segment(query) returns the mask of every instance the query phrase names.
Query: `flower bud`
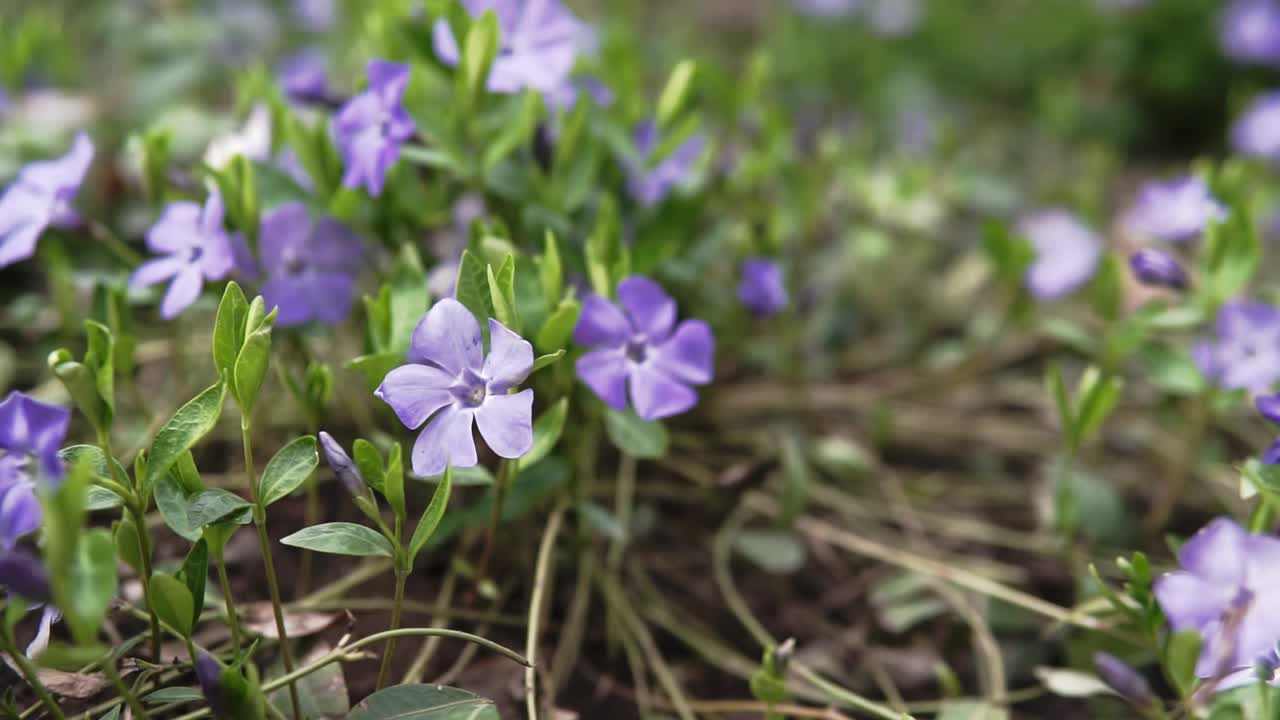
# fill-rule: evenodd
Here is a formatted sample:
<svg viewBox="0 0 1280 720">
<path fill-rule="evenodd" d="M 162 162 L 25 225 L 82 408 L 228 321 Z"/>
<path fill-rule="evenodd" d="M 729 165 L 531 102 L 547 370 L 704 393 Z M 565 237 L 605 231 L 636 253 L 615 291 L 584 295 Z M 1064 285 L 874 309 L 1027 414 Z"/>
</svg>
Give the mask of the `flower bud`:
<svg viewBox="0 0 1280 720">
<path fill-rule="evenodd" d="M 1189 280 L 1186 272 L 1174 256 L 1163 250 L 1152 248 L 1145 248 L 1134 253 L 1130 258 L 1130 266 L 1134 274 L 1141 283 L 1155 287 L 1166 287 L 1180 290 L 1188 288 Z"/>
<path fill-rule="evenodd" d="M 0 551 L 0 586 L 32 602 L 41 603 L 50 602 L 52 597 L 47 573 L 39 558 L 20 548 L 7 551 Z"/>
<path fill-rule="evenodd" d="M 1147 680 L 1132 667 L 1112 655 L 1099 652 L 1094 655 L 1093 660 L 1095 669 L 1104 683 L 1131 703 L 1140 706 L 1145 706 L 1155 702 L 1155 697 Z"/>
<path fill-rule="evenodd" d="M 197 677 L 203 695 L 208 703 L 213 715 L 218 718 L 223 717 L 224 705 L 221 680 L 223 670 L 218 661 L 206 653 L 201 653 L 196 659 L 194 664 Z"/>
<path fill-rule="evenodd" d="M 328 463 L 341 483 L 353 496 L 360 497 L 366 492 L 366 483 L 349 455 L 335 439 L 326 432 L 322 431 L 318 435 L 321 448 Z"/>
</svg>

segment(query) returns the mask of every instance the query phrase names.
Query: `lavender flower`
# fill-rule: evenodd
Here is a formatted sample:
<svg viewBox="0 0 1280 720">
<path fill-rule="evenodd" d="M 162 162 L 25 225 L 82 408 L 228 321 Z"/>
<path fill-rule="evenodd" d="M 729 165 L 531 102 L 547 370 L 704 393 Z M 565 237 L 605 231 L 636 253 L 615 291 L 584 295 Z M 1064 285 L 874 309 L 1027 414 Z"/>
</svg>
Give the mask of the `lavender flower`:
<svg viewBox="0 0 1280 720">
<path fill-rule="evenodd" d="M 215 718 L 224 718 L 226 704 L 222 688 L 222 666 L 212 656 L 202 652 L 197 657 L 194 664 L 194 668 L 201 691 Z"/>
<path fill-rule="evenodd" d="M 0 587 L 5 589 L 32 602 L 45 603 L 51 601 L 51 594 L 48 575 L 39 559 L 23 548 L 0 549 Z M 34 654 L 29 649 L 28 654 Z"/>
<path fill-rule="evenodd" d="M 80 218 L 70 203 L 83 183 L 94 154 L 93 144 L 87 135 L 81 131 L 76 137 L 69 152 L 58 159 L 33 162 L 25 167 L 0 198 L 0 268 L 28 258 L 34 253 L 39 236 L 50 226 L 66 227 L 76 224 Z"/>
<path fill-rule="evenodd" d="M 569 110 L 573 108 L 584 94 L 593 103 L 599 107 L 606 108 L 611 106 L 615 99 L 613 91 L 599 79 L 595 77 L 582 77 L 575 80 L 566 81 L 557 89 L 546 96 L 552 105 L 563 110 Z"/>
<path fill-rule="evenodd" d="M 740 282 L 737 291 L 738 299 L 750 312 L 758 316 L 770 316 L 785 308 L 788 302 L 788 294 L 783 280 L 782 269 L 776 262 L 766 258 L 750 258 L 743 262 Z"/>
<path fill-rule="evenodd" d="M 440 474 L 449 466 L 461 468 L 476 466 L 478 459 L 472 429 L 474 421 L 491 450 L 503 458 L 519 458 L 532 447 L 532 389 L 509 393 L 530 374 L 534 360 L 532 345 L 494 319 L 489 320 L 491 347 L 487 357 L 483 357 L 481 330 L 474 316 L 458 301 L 447 297 L 437 302 L 425 315 L 413 333 L 407 364 L 390 371 L 374 394 L 392 407 L 404 425 L 413 430 L 427 423 L 412 449 L 412 469 L 417 476 L 428 477 Z"/>
<path fill-rule="evenodd" d="M 398 159 L 400 146 L 415 133 L 413 121 L 401 104 L 410 76 L 409 66 L 381 60 L 372 60 L 367 64 L 368 88 L 351 99 L 340 109 L 335 119 L 335 131 L 338 146 L 346 167 L 342 184 L 349 188 L 365 187 L 372 196 L 381 195 L 387 171 Z"/>
<path fill-rule="evenodd" d="M 800 12 L 817 17 L 828 18 L 848 16 L 862 9 L 866 0 L 793 0 L 793 4 Z"/>
<path fill-rule="evenodd" d="M 33 459 L 37 464 L 40 475 L 51 481 L 60 480 L 64 471 L 57 453 L 66 433 L 71 414 L 67 409 L 37 401 L 22 393 L 13 391 L 0 404 L 0 473 L 0 556 L 9 557 L 20 539 L 38 529 L 41 522 L 41 509 L 36 494 L 36 480 L 31 467 Z M 12 584 L 29 577 L 18 573 L 0 584 Z M 17 573 L 23 560 L 9 558 L 10 570 Z"/>
<path fill-rule="evenodd" d="M 673 188 L 689 178 L 705 147 L 705 140 L 700 134 L 690 137 L 663 159 L 654 164 L 649 163 L 659 144 L 659 137 L 656 124 L 652 120 L 642 123 L 636 130 L 634 138 L 637 152 L 643 160 L 643 165 L 632 164 L 628 169 L 628 193 L 643 206 L 653 206 L 659 204 Z"/>
<path fill-rule="evenodd" d="M 354 496 L 360 496 L 365 494 L 366 484 L 358 469 L 343 447 L 330 435 L 324 431 L 318 433 L 320 446 L 328 463 L 339 481 Z"/>
<path fill-rule="evenodd" d="M 1229 57 L 1240 62 L 1265 64 L 1280 62 L 1280 7 L 1272 0 L 1235 0 L 1223 12 L 1220 18 L 1219 36 L 1224 53 Z"/>
<path fill-rule="evenodd" d="M 1267 393 L 1280 377 L 1280 309 L 1262 303 L 1250 301 L 1236 301 L 1222 305 L 1216 318 L 1214 336 L 1199 343 L 1193 348 L 1192 355 L 1201 372 L 1221 387 L 1230 390 L 1247 390 L 1254 394 Z"/>
<path fill-rule="evenodd" d="M 1212 196 L 1207 185 L 1201 177 L 1192 175 L 1166 182 L 1152 181 L 1143 186 L 1135 204 L 1128 213 L 1127 222 L 1132 229 L 1155 238 L 1172 241 L 1189 239 L 1200 235 L 1210 223 L 1224 218 L 1227 214 L 1224 206 Z"/>
<path fill-rule="evenodd" d="M 574 335 L 575 342 L 595 349 L 578 359 L 576 366 L 579 377 L 610 407 L 620 410 L 627 408 L 628 388 L 632 404 L 640 418 L 654 420 L 682 413 L 696 405 L 698 397 L 691 385 L 702 385 L 711 382 L 713 372 L 714 340 L 710 327 L 702 320 L 686 320 L 676 326 L 677 305 L 658 284 L 647 278 L 634 276 L 621 281 L 617 290 L 620 308 L 599 295 L 587 294 Z"/>
<path fill-rule="evenodd" d="M 867 10 L 869 23 L 875 32 L 886 37 L 899 37 L 907 35 L 917 29 L 923 18 L 923 9 L 919 0 L 874 0 Z"/>
<path fill-rule="evenodd" d="M 1233 670 L 1252 667 L 1255 660 L 1270 651 L 1280 638 L 1280 615 L 1274 611 L 1280 599 L 1280 577 L 1273 571 L 1280 559 L 1280 539 L 1249 534 L 1231 519 L 1217 518 L 1182 545 L 1178 555 L 1182 570 L 1164 575 L 1154 582 L 1154 593 L 1171 627 L 1176 631 L 1195 630 L 1202 637 L 1202 649 L 1195 673 L 1200 678 L 1218 677 Z"/>
<path fill-rule="evenodd" d="M 1058 208 L 1038 212 L 1023 219 L 1019 224 L 1019 231 L 1029 239 L 1036 256 L 1025 276 L 1026 288 L 1040 301 L 1051 301 L 1064 297 L 1088 281 L 1096 269 L 1102 253 L 1102 242 L 1096 233 L 1070 212 Z"/>
<path fill-rule="evenodd" d="M 530 89 L 546 94 L 556 93 L 566 83 L 575 63 L 585 26 L 558 0 L 462 0 L 462 5 L 474 19 L 491 9 L 497 17 L 500 36 L 500 45 L 487 80 L 487 89 L 494 93 L 512 93 Z M 447 65 L 457 66 L 460 57 L 459 44 L 446 20 L 439 19 L 433 29 L 434 46 L 438 58 Z"/>
<path fill-rule="evenodd" d="M 1247 110 L 1236 122 L 1232 129 L 1231 136 L 1233 146 L 1239 153 L 1272 161 L 1280 161 L 1280 92 L 1271 92 L 1256 98 Z"/>
<path fill-rule="evenodd" d="M 70 419 L 70 411 L 62 407 L 41 402 L 20 392 L 12 391 L 0 404 L 0 449 L 6 453 L 3 457 L 14 458 L 20 461 L 33 458 L 39 462 L 39 468 L 44 477 L 55 482 L 61 480 L 63 473 L 63 466 L 58 454 L 59 448 L 65 437 Z M 7 477 L 12 479 L 14 470 L 25 472 L 25 462 L 4 466 L 6 470 L 0 470 L 0 482 Z"/>
<path fill-rule="evenodd" d="M 262 219 L 260 256 L 267 279 L 261 291 L 267 306 L 279 308 L 276 324 L 282 327 L 300 324 L 314 320 L 329 324 L 340 324 L 346 317 L 354 300 L 356 275 L 363 256 L 363 245 L 347 226 L 328 216 L 313 221 L 302 202 L 289 202 L 273 210 Z"/>
<path fill-rule="evenodd" d="M 337 20 L 339 12 L 336 0 L 293 0 L 293 11 L 301 26 L 310 31 L 317 32 L 326 32 L 332 29 Z"/>
<path fill-rule="evenodd" d="M 324 103 L 329 100 L 330 92 L 326 59 L 323 53 L 316 49 L 307 49 L 285 58 L 278 67 L 277 76 L 286 96 L 292 101 L 298 103 Z"/>
<path fill-rule="evenodd" d="M 225 278 L 233 268 L 233 240 L 223 225 L 224 208 L 221 196 L 215 191 L 211 191 L 202 207 L 193 202 L 183 201 L 168 204 L 157 223 L 147 232 L 146 243 L 150 250 L 163 256 L 142 263 L 130 276 L 129 287 L 138 289 L 172 279 L 160 306 L 161 317 L 173 319 L 197 299 L 206 280 L 215 281 Z"/>
<path fill-rule="evenodd" d="M 1131 269 L 1139 281 L 1148 286 L 1184 289 L 1188 287 L 1189 280 L 1185 270 L 1174 256 L 1166 251 L 1154 248 L 1144 248 L 1132 254 L 1129 261 Z"/>
</svg>

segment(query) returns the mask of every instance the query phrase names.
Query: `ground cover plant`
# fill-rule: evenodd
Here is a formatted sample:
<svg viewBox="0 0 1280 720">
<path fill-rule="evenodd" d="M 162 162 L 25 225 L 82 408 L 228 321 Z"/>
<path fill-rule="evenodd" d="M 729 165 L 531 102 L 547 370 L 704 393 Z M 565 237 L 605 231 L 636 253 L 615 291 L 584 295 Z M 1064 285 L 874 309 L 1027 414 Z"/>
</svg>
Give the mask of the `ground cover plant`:
<svg viewBox="0 0 1280 720">
<path fill-rule="evenodd" d="M 50 0 L 0 7 L 0 576 L 0 717 L 241 719 L 1002 718 L 1280 719 L 1280 502 L 1280 175 L 1280 1 L 1261 0 L 705 0 L 700 3 L 549 0 Z"/>
</svg>

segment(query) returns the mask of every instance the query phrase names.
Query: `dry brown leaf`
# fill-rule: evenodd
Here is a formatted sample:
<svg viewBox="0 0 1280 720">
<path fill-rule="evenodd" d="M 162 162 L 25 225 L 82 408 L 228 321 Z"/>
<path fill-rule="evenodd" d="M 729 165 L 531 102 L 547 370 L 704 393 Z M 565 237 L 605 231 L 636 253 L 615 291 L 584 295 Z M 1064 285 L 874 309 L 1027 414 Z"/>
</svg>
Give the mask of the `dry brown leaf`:
<svg viewBox="0 0 1280 720">
<path fill-rule="evenodd" d="M 313 635 L 324 630 L 334 624 L 342 615 L 338 613 L 303 611 L 285 612 L 284 620 L 286 632 L 291 639 Z M 278 639 L 272 606 L 270 602 L 257 602 L 241 606 L 238 610 L 242 627 L 267 639 Z"/>
<path fill-rule="evenodd" d="M 110 681 L 106 676 L 98 673 L 75 673 L 42 668 L 37 670 L 40 682 L 51 692 L 59 696 L 82 700 L 92 698 L 110 686 Z M 3 659 L 15 673 L 21 672 L 15 663 L 6 655 Z"/>
</svg>

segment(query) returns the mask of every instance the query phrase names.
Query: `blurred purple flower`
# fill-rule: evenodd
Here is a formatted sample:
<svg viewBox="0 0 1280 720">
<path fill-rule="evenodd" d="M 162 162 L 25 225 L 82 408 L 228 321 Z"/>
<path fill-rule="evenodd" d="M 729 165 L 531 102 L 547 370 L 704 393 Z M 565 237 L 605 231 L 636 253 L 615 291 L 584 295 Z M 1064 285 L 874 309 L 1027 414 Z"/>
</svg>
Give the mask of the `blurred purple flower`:
<svg viewBox="0 0 1280 720">
<path fill-rule="evenodd" d="M 187 200 L 168 204 L 157 222 L 147 233 L 146 244 L 151 251 L 164 256 L 144 262 L 132 273 L 129 280 L 129 288 L 138 289 L 172 279 L 160 306 L 161 317 L 173 319 L 197 299 L 206 280 L 213 281 L 224 279 L 233 268 L 232 238 L 223 226 L 224 209 L 221 197 L 215 190 L 207 196 L 203 207 Z"/>
<path fill-rule="evenodd" d="M 431 297 L 436 299 L 455 296 L 457 275 L 460 265 L 460 261 L 443 261 L 431 269 L 427 274 L 426 283 L 427 290 Z"/>
<path fill-rule="evenodd" d="M 20 392 L 12 391 L 0 405 L 0 476 L 0 552 L 12 551 L 20 538 L 37 530 L 41 522 L 41 509 L 36 494 L 36 477 L 31 470 L 33 461 L 38 464 L 40 476 L 51 482 L 60 480 L 64 471 L 57 451 L 65 438 L 71 413 L 65 408 L 40 402 Z"/>
<path fill-rule="evenodd" d="M 1249 390 L 1253 395 L 1269 392 L 1280 376 L 1280 309 L 1255 301 L 1235 301 L 1223 305 L 1218 312 L 1213 337 L 1196 344 L 1192 351 L 1193 358 L 1203 374 L 1221 387 L 1230 390 Z"/>
<path fill-rule="evenodd" d="M 610 107 L 616 99 L 613 91 L 598 78 L 590 76 L 565 81 L 555 90 L 547 94 L 548 99 L 552 105 L 563 110 L 571 110 L 576 106 L 578 99 L 584 95 L 597 106 L 605 108 Z"/>
<path fill-rule="evenodd" d="M 242 128 L 222 135 L 211 141 L 206 150 L 204 160 L 208 166 L 220 170 L 228 166 L 235 156 L 241 156 L 254 161 L 266 161 L 270 156 L 272 140 L 272 120 L 270 107 L 261 103 L 255 105 L 250 111 Z"/>
<path fill-rule="evenodd" d="M 574 334 L 575 343 L 595 349 L 580 357 L 576 365 L 578 376 L 609 406 L 618 410 L 626 409 L 628 392 L 637 414 L 645 420 L 654 420 L 686 412 L 697 404 L 698 396 L 692 386 L 710 383 L 713 374 L 714 340 L 710 327 L 703 320 L 689 319 L 676 325 L 677 310 L 675 301 L 656 283 L 645 277 L 633 276 L 621 281 L 617 290 L 620 307 L 593 293 L 587 294 Z"/>
<path fill-rule="evenodd" d="M 1144 248 L 1132 254 L 1129 260 L 1130 266 L 1136 278 L 1145 285 L 1156 287 L 1166 287 L 1176 289 L 1186 289 L 1189 284 L 1189 279 L 1183 267 L 1173 255 L 1166 251 L 1155 248 Z"/>
<path fill-rule="evenodd" d="M 447 297 L 437 302 L 420 321 L 413 335 L 407 364 L 390 371 L 374 394 L 390 406 L 405 426 L 413 430 L 426 423 L 411 452 L 413 473 L 423 477 L 438 475 L 449 466 L 461 468 L 476 466 L 478 459 L 472 429 L 474 423 L 490 448 L 500 457 L 511 459 L 524 455 L 532 447 L 532 389 L 509 393 L 531 373 L 534 359 L 532 345 L 494 319 L 489 320 L 491 347 L 488 356 L 484 357 L 480 326 L 470 311 L 457 300 Z"/>
<path fill-rule="evenodd" d="M 1226 208 L 1212 196 L 1206 182 L 1198 176 L 1190 175 L 1185 177 L 1165 182 L 1152 180 L 1143 186 L 1133 207 L 1129 210 L 1126 221 L 1133 230 L 1160 239 L 1173 241 L 1190 239 L 1200 235 L 1211 222 L 1220 220 L 1226 216 Z"/>
<path fill-rule="evenodd" d="M 1180 549 L 1178 557 L 1182 570 L 1166 574 L 1154 581 L 1153 591 L 1172 629 L 1176 631 L 1195 630 L 1202 637 L 1202 651 L 1196 667 L 1196 676 L 1203 678 L 1218 677 L 1233 670 L 1252 667 L 1254 661 L 1272 649 L 1280 638 L 1280 614 L 1274 611 L 1280 601 L 1280 576 L 1273 571 L 1280 561 L 1280 539 L 1268 536 L 1251 535 L 1229 518 L 1217 518 L 1188 540 Z"/>
<path fill-rule="evenodd" d="M 462 0 L 462 5 L 473 18 L 480 18 L 486 10 L 492 10 L 497 17 L 500 36 L 500 45 L 487 81 L 487 89 L 494 93 L 513 93 L 529 88 L 545 94 L 555 93 L 567 82 L 582 43 L 585 26 L 558 0 Z M 439 19 L 433 29 L 434 48 L 439 59 L 447 65 L 456 66 L 460 58 L 459 45 L 447 20 Z"/>
<path fill-rule="evenodd" d="M 1220 15 L 1219 35 L 1222 48 L 1225 54 L 1236 61 L 1263 64 L 1280 62 L 1280 8 L 1274 0 L 1233 0 Z"/>
<path fill-rule="evenodd" d="M 338 145 L 346 167 L 342 185 L 349 188 L 365 187 L 371 196 L 381 195 L 387 171 L 398 160 L 400 146 L 414 134 L 415 127 L 412 119 L 402 106 L 402 99 L 410 77 L 410 66 L 381 60 L 372 60 L 367 64 L 368 88 L 348 101 L 337 113 L 334 127 Z"/>
<path fill-rule="evenodd" d="M 919 0 L 873 0 L 867 9 L 868 20 L 873 30 L 880 35 L 888 37 L 899 37 L 907 35 L 915 31 L 923 20 L 924 10 Z"/>
<path fill-rule="evenodd" d="M 1280 393 L 1270 395 L 1258 395 L 1255 399 L 1255 404 L 1260 413 L 1270 422 L 1280 425 Z M 1280 464 L 1280 439 L 1277 439 L 1263 454 L 1261 458 L 1265 464 L 1273 465 Z"/>
<path fill-rule="evenodd" d="M 743 262 L 740 281 L 737 291 L 738 300 L 752 313 L 758 316 L 767 316 L 775 314 L 785 308 L 788 303 L 788 295 L 784 282 L 782 269 L 778 263 L 768 258 L 749 258 Z"/>
<path fill-rule="evenodd" d="M 291 55 L 284 59 L 278 67 L 277 76 L 284 92 L 291 101 L 299 103 L 326 103 L 330 96 L 327 61 L 322 51 L 312 48 Z"/>
<path fill-rule="evenodd" d="M 1280 161 L 1280 92 L 1273 92 L 1258 96 L 1232 128 L 1231 136 L 1232 144 L 1236 151 L 1242 154 L 1261 158 L 1272 161 Z"/>
<path fill-rule="evenodd" d="M 651 120 L 642 123 L 637 127 L 634 137 L 636 149 L 641 161 L 640 165 L 632 164 L 627 169 L 629 194 L 645 207 L 659 204 L 673 188 L 689 178 L 705 147 L 705 139 L 700 135 L 693 135 L 655 164 L 649 164 L 659 144 L 658 130 L 655 123 Z"/>
<path fill-rule="evenodd" d="M 864 7 L 866 0 L 793 0 L 793 4 L 800 12 L 818 17 L 826 18 L 847 16 L 857 12 Z"/>
<path fill-rule="evenodd" d="M 276 324 L 283 327 L 314 321 L 330 324 L 340 324 L 347 316 L 355 296 L 355 281 L 364 255 L 363 244 L 346 225 L 328 216 L 313 221 L 303 203 L 294 201 L 279 206 L 262 218 L 260 236 L 260 254 L 262 267 L 267 277 L 261 291 L 267 306 L 279 308 Z"/>
<path fill-rule="evenodd" d="M 1052 301 L 1066 296 L 1088 281 L 1096 270 L 1102 251 L 1102 241 L 1095 232 L 1078 219 L 1073 213 L 1059 209 L 1050 209 L 1037 212 L 1022 219 L 1017 228 L 1030 242 L 1035 252 L 1035 258 L 1025 274 L 1025 285 L 1034 297 L 1042 301 Z"/>
<path fill-rule="evenodd" d="M 337 0 L 293 0 L 293 7 L 294 14 L 303 28 L 313 32 L 326 32 L 332 29 L 338 19 L 338 11 Z"/>
<path fill-rule="evenodd" d="M 321 430 L 318 434 L 319 443 L 327 462 L 337 478 L 346 489 L 354 496 L 364 495 L 366 491 L 366 484 L 359 470 L 346 451 L 331 435 Z"/>
<path fill-rule="evenodd" d="M 1157 701 L 1148 681 L 1134 668 L 1118 658 L 1103 652 L 1096 652 L 1093 657 L 1093 664 L 1096 671 L 1105 684 L 1122 697 L 1137 705 L 1144 706 Z"/>
<path fill-rule="evenodd" d="M 71 205 L 71 201 L 79 191 L 94 156 L 94 147 L 87 134 L 81 132 L 76 137 L 68 153 L 57 159 L 33 162 L 22 169 L 17 177 L 0 198 L 0 268 L 28 258 L 34 253 L 39 236 L 50 226 L 67 227 L 79 223 L 79 216 Z"/>
<path fill-rule="evenodd" d="M 18 595 L 31 602 L 46 603 L 52 599 L 47 572 L 39 559 L 23 548 L 11 548 L 0 548 L 0 587 Z M 47 638 L 47 625 L 55 620 L 56 610 L 47 618 L 48 624 L 42 618 L 42 629 Z M 32 655 L 34 648 L 28 648 L 28 655 Z"/>
</svg>

